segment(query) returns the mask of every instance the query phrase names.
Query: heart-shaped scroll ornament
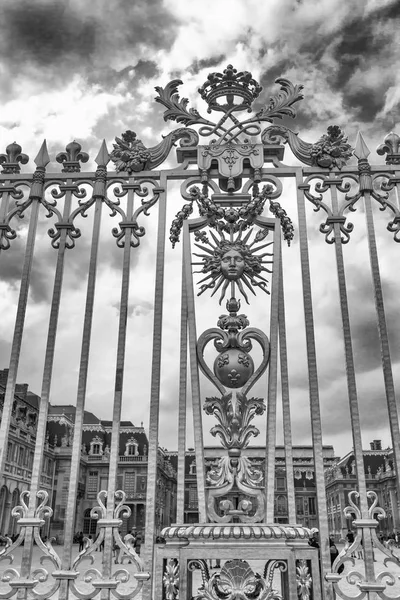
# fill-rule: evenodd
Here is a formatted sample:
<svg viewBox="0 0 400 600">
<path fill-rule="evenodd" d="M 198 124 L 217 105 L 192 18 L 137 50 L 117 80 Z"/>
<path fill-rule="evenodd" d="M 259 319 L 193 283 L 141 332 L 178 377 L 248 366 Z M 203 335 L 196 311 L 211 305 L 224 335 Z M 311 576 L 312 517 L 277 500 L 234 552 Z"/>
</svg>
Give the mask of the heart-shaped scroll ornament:
<svg viewBox="0 0 400 600">
<path fill-rule="evenodd" d="M 217 328 L 208 329 L 200 336 L 197 346 L 198 361 L 202 371 L 221 393 L 221 397 L 205 398 L 204 409 L 206 414 L 214 416 L 218 422 L 211 430 L 211 434 L 219 437 L 222 445 L 227 451 L 227 456 L 219 458 L 207 476 L 207 516 L 211 521 L 225 523 L 234 520 L 244 522 L 261 522 L 265 514 L 265 497 L 263 487 L 263 474 L 259 466 L 251 465 L 246 457 L 241 455 L 243 449 L 248 445 L 250 438 L 258 435 L 259 431 L 251 422 L 256 415 L 262 415 L 265 410 L 265 402 L 259 398 L 247 398 L 246 394 L 266 369 L 269 361 L 270 344 L 268 338 L 261 330 L 248 327 L 249 322 L 246 316 L 238 313 L 241 302 L 232 297 L 227 303 L 228 315 L 222 315 L 219 319 Z M 213 371 L 207 364 L 204 358 L 205 349 L 212 340 L 218 353 L 214 361 Z M 260 365 L 256 368 L 250 354 L 253 340 L 260 345 L 263 355 Z"/>
<path fill-rule="evenodd" d="M 237 312 L 240 308 L 240 301 L 233 298 L 226 305 L 230 315 L 221 315 L 217 323 L 218 327 L 206 330 L 199 338 L 197 345 L 197 352 L 199 365 L 203 373 L 216 387 L 223 394 L 227 394 L 227 389 L 240 389 L 242 394 L 246 394 L 265 371 L 269 361 L 270 346 L 268 338 L 260 329 L 248 327 L 249 322 L 246 316 Z M 212 372 L 205 360 L 204 355 L 206 347 L 212 340 L 218 353 L 215 359 Z M 263 357 L 259 366 L 256 370 L 250 353 L 252 349 L 252 340 L 258 342 L 262 350 Z"/>
</svg>

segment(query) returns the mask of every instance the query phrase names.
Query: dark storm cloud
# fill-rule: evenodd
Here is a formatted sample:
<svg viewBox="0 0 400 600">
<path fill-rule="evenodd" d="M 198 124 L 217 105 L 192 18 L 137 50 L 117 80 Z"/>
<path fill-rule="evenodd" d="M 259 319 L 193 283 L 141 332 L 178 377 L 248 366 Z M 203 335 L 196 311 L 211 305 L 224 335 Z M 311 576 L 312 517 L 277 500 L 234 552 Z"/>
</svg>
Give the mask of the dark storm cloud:
<svg viewBox="0 0 400 600">
<path fill-rule="evenodd" d="M 225 60 L 225 54 L 220 54 L 220 55 L 194 61 L 188 68 L 189 73 L 195 75 L 203 69 L 216 67 L 221 64 L 221 62 Z"/>
<path fill-rule="evenodd" d="M 333 90 L 342 90 L 344 107 L 353 112 L 355 119 L 366 122 L 371 121 L 383 108 L 385 101 L 385 93 L 393 81 L 385 75 L 390 60 L 395 60 L 398 35 L 400 12 L 398 2 L 393 5 L 378 9 L 373 12 L 355 20 L 346 22 L 340 32 L 341 39 L 334 45 L 333 56 L 337 65 L 332 81 Z M 370 80 L 368 72 L 372 65 L 381 70 L 381 78 L 378 86 L 376 79 Z M 351 79 L 357 72 L 364 73 L 365 77 L 359 77 L 360 81 L 355 90 L 354 85 L 347 86 Z M 389 47 L 393 49 L 394 53 L 388 51 Z"/>
<path fill-rule="evenodd" d="M 170 47 L 174 40 L 175 19 L 164 6 L 161 0 L 140 1 L 122 0 L 111 0 L 102 11 L 102 3 L 75 5 L 55 1 L 43 0 L 32 3 L 24 0 L 3 4 L 0 11 L 3 32 L 0 41 L 1 60 L 10 73 L 17 71 L 44 85 L 51 79 L 53 85 L 65 84 L 76 72 L 87 78 L 89 83 L 113 86 L 128 76 L 131 70 L 135 68 L 135 75 L 141 77 L 152 77 L 156 71 L 156 64 L 151 58 L 151 52 Z M 112 65 L 119 65 L 126 60 L 126 67 L 116 68 Z M 147 55 L 146 60 L 140 58 L 144 50 Z M 12 91 L 3 89 L 3 93 Z"/>
<path fill-rule="evenodd" d="M 58 2 L 53 3 L 20 1 L 4 4 L 0 13 L 3 27 L 3 35 L 1 45 L 2 56 L 15 66 L 28 62 L 33 63 L 40 67 L 49 67 L 53 65 L 60 65 L 63 69 L 76 67 L 81 60 L 88 61 L 95 50 L 96 44 L 96 33 L 97 23 L 92 19 L 83 19 L 68 8 L 66 4 Z"/>
</svg>

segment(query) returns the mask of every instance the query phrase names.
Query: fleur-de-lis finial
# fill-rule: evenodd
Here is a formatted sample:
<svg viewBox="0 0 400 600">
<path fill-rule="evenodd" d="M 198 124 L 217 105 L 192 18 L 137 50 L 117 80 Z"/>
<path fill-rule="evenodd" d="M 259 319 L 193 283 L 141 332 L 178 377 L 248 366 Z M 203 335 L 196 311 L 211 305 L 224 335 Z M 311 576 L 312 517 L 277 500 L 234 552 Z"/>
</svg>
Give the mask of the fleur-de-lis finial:
<svg viewBox="0 0 400 600">
<path fill-rule="evenodd" d="M 376 151 L 378 155 L 382 156 L 386 153 L 386 164 L 400 164 L 400 137 L 396 132 L 391 132 L 385 136 L 383 144 L 379 145 Z"/>
<path fill-rule="evenodd" d="M 57 154 L 56 159 L 57 162 L 63 164 L 62 172 L 80 172 L 81 168 L 80 163 L 85 163 L 89 160 L 89 155 L 85 152 L 81 152 L 82 147 L 79 143 L 74 140 L 67 145 L 65 152 L 61 152 Z"/>
<path fill-rule="evenodd" d="M 22 153 L 22 148 L 18 143 L 14 142 L 6 147 L 6 154 L 0 154 L 0 164 L 3 164 L 2 171 L 3 174 L 15 174 L 20 172 L 20 166 L 18 163 L 24 164 L 28 163 L 29 159 L 28 155 Z"/>
</svg>

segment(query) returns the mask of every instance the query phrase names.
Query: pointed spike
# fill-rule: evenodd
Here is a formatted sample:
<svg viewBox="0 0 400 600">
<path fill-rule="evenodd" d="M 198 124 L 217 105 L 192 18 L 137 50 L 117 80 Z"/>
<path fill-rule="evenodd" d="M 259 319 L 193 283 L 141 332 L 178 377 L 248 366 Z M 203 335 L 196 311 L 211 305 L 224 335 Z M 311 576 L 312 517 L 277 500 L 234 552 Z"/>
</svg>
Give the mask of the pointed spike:
<svg viewBox="0 0 400 600">
<path fill-rule="evenodd" d="M 95 159 L 94 159 L 97 165 L 101 166 L 105 166 L 109 163 L 110 159 L 110 156 L 108 152 L 105 140 L 104 141 L 104 138 L 99 151 Z"/>
<path fill-rule="evenodd" d="M 34 161 L 38 168 L 39 167 L 45 168 L 50 161 L 50 159 L 47 148 L 46 140 L 44 140 L 40 149 Z"/>
<path fill-rule="evenodd" d="M 367 159 L 370 153 L 370 151 L 360 131 L 359 131 L 357 136 L 356 145 L 353 153 L 356 157 L 359 160 L 363 159 Z"/>
<path fill-rule="evenodd" d="M 246 235 L 242 242 L 244 244 L 246 244 L 248 240 L 249 239 L 252 232 L 252 229 L 250 229 L 248 233 Z"/>
</svg>

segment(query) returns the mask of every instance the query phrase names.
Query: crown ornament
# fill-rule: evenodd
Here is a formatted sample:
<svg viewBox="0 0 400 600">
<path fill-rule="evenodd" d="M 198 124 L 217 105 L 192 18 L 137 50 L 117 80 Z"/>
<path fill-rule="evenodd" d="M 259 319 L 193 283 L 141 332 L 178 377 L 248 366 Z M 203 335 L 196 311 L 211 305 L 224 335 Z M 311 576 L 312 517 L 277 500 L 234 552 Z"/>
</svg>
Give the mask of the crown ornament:
<svg viewBox="0 0 400 600">
<path fill-rule="evenodd" d="M 200 96 L 208 103 L 208 114 L 213 110 L 226 112 L 228 109 L 232 112 L 246 110 L 250 113 L 252 104 L 259 95 L 263 88 L 252 76 L 249 71 L 238 72 L 232 65 L 228 65 L 223 73 L 215 72 L 208 75 L 207 80 L 198 90 Z M 225 98 L 225 102 L 218 102 L 221 98 Z"/>
</svg>

